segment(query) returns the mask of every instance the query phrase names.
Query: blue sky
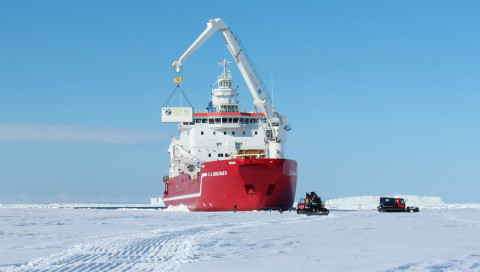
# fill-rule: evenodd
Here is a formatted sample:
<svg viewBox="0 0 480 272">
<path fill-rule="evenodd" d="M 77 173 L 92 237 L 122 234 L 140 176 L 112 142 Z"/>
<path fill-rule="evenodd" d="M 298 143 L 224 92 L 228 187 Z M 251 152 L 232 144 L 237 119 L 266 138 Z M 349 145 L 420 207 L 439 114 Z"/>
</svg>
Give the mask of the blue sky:
<svg viewBox="0 0 480 272">
<path fill-rule="evenodd" d="M 161 106 L 174 87 L 171 63 L 180 56 L 204 29 L 208 19 L 220 17 L 238 34 L 266 84 L 270 86 L 273 78 L 275 104 L 279 112 L 286 115 L 293 127 L 286 148 L 287 157 L 299 161 L 298 198 L 306 191 L 314 190 L 325 198 L 366 195 L 412 194 L 426 196 L 441 196 L 447 202 L 480 202 L 480 93 L 480 4 L 476 1 L 239 1 L 131 1 L 0 1 L 0 203 L 98 202 L 145 203 L 162 193 L 162 176 L 168 173 L 169 159 L 167 152 L 170 137 L 176 134 L 176 125 L 160 123 Z M 210 87 L 220 72 L 216 60 L 231 57 L 217 34 L 185 63 L 183 88 L 192 104 L 201 112 L 209 101 Z M 242 109 L 252 110 L 252 99 L 236 67 L 232 74 L 240 88 L 240 104 Z"/>
</svg>

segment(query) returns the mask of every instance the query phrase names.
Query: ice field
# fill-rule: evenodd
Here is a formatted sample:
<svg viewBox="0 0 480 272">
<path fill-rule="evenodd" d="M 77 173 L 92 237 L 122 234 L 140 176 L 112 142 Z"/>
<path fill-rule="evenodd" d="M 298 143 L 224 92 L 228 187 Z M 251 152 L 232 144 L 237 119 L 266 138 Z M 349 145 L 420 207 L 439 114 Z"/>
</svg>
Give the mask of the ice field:
<svg viewBox="0 0 480 272">
<path fill-rule="evenodd" d="M 0 271 L 223 271 L 297 271 L 301 270 L 330 271 L 480 271 L 480 210 L 477 205 L 445 205 L 438 203 L 429 208 L 421 205 L 421 213 L 380 213 L 363 205 L 354 205 L 342 210 L 332 209 L 329 216 L 312 216 L 298 215 L 293 212 L 237 212 L 199 213 L 180 211 L 150 210 L 107 210 L 60 208 L 54 205 L 44 206 L 0 205 Z M 326 205 L 347 207 L 352 199 L 328 201 Z"/>
</svg>

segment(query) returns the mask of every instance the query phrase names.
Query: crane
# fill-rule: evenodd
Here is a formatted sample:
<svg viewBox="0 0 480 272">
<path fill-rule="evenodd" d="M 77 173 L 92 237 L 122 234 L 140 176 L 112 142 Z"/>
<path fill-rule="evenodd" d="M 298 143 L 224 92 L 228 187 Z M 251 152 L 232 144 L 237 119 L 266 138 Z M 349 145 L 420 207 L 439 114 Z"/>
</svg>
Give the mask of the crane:
<svg viewBox="0 0 480 272">
<path fill-rule="evenodd" d="M 265 136 L 265 140 L 268 144 L 268 158 L 283 158 L 283 148 L 286 141 L 286 131 L 290 130 L 290 125 L 286 124 L 286 117 L 279 114 L 275 110 L 271 103 L 265 88 L 258 74 L 255 69 L 253 64 L 248 57 L 238 38 L 221 18 L 207 20 L 207 27 L 203 32 L 184 53 L 180 58 L 172 63 L 172 67 L 177 73 L 181 73 L 183 64 L 195 51 L 217 32 L 220 33 L 227 47 L 234 59 L 254 99 L 253 105 L 265 115 L 266 123 L 264 128 Z M 177 82 L 182 78 L 176 78 Z"/>
</svg>

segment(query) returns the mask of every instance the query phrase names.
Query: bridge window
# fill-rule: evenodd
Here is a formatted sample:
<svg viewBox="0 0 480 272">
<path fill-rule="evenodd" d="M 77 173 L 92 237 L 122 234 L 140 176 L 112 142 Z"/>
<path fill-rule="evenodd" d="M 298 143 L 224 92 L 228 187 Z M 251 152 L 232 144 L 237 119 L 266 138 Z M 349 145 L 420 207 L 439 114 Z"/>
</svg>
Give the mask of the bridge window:
<svg viewBox="0 0 480 272">
<path fill-rule="evenodd" d="M 223 112 L 239 112 L 238 107 L 238 105 L 232 104 L 228 105 L 221 105 L 220 110 L 218 111 Z M 231 100 L 230 102 L 232 102 Z"/>
<path fill-rule="evenodd" d="M 209 119 L 209 124 L 214 124 L 214 119 Z"/>
<path fill-rule="evenodd" d="M 233 118 L 233 123 L 238 123 L 239 119 L 237 118 Z"/>
<path fill-rule="evenodd" d="M 222 123 L 227 123 L 228 118 L 222 118 Z"/>
<path fill-rule="evenodd" d="M 207 119 L 202 119 L 202 123 L 207 123 Z"/>
<path fill-rule="evenodd" d="M 221 118 L 215 118 L 215 123 L 220 124 L 221 122 Z"/>
<path fill-rule="evenodd" d="M 201 119 L 195 119 L 195 123 L 201 123 Z"/>
</svg>

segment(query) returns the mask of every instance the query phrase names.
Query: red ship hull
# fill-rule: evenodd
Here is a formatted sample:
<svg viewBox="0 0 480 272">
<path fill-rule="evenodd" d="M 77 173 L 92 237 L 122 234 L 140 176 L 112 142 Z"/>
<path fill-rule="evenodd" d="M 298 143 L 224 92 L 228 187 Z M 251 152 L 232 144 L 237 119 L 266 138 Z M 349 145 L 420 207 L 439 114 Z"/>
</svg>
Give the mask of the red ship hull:
<svg viewBox="0 0 480 272">
<path fill-rule="evenodd" d="M 164 181 L 165 187 L 163 201 L 167 206 L 185 205 L 192 211 L 246 211 L 259 210 L 263 208 L 276 208 L 287 209 L 292 207 L 296 191 L 297 175 L 297 161 L 286 159 L 262 159 L 237 159 L 207 162 L 202 164 L 200 171 L 195 178 L 187 174 L 183 174 Z"/>
</svg>

